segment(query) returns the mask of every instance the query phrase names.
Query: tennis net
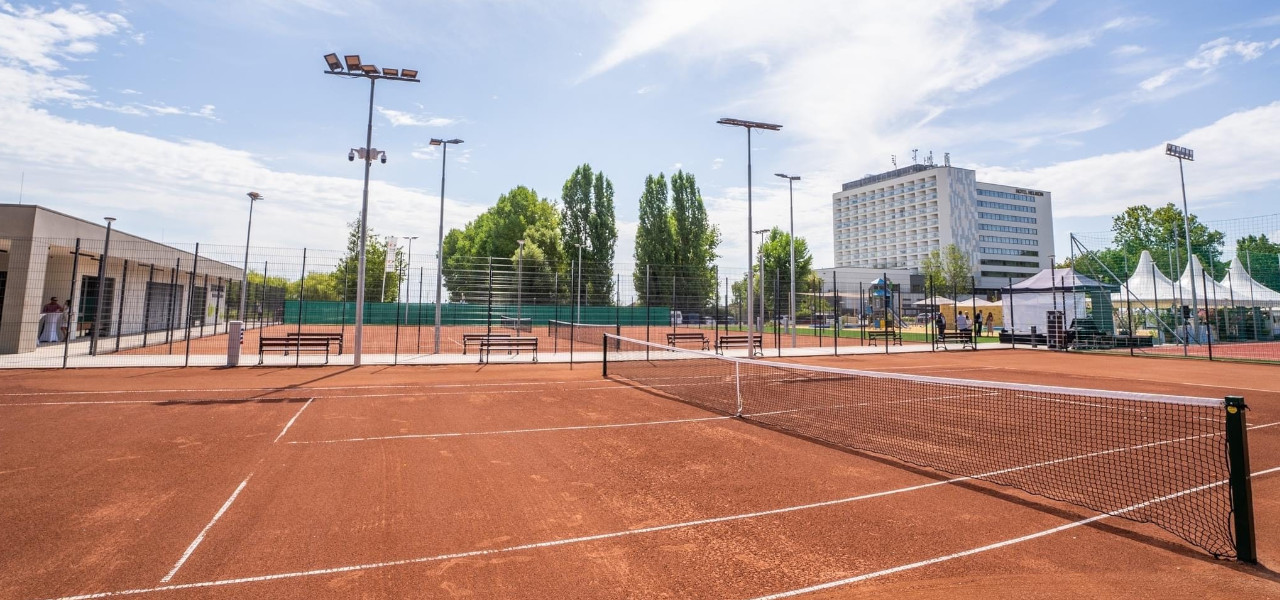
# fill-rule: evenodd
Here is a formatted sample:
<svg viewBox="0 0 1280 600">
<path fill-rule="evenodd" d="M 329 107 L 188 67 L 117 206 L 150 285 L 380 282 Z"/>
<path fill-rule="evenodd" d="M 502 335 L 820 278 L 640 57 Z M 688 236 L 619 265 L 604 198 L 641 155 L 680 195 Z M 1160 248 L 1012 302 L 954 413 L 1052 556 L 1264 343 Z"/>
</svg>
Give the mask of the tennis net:
<svg viewBox="0 0 1280 600">
<path fill-rule="evenodd" d="M 612 340 L 609 345 L 612 349 L 617 350 L 619 346 L 617 340 L 620 340 L 620 326 L 616 324 L 589 324 L 577 323 L 555 320 L 548 320 L 549 336 L 555 339 L 555 352 L 569 350 L 575 347 L 579 349 L 600 349 L 604 344 L 604 336 L 610 333 Z M 567 345 L 561 342 L 570 342 Z"/>
<path fill-rule="evenodd" d="M 605 353 L 604 375 L 622 378 L 685 402 L 829 444 L 877 454 L 967 478 L 980 479 L 1136 521 L 1155 524 L 1218 557 L 1253 559 L 1251 515 L 1246 526 L 1233 511 L 1252 510 L 1247 489 L 1247 458 L 1228 461 L 1229 436 L 1238 449 L 1245 444 L 1242 412 L 1219 400 L 953 379 L 764 362 L 619 338 Z M 1250 549 L 1237 553 L 1236 535 L 1243 528 Z M 1242 463 L 1244 488 L 1238 488 Z M 1238 425 L 1230 420 L 1238 412 Z"/>
<path fill-rule="evenodd" d="M 514 317 L 502 315 L 500 318 L 500 327 L 514 330 L 518 333 L 527 332 L 532 332 L 532 318 L 528 317 Z"/>
</svg>

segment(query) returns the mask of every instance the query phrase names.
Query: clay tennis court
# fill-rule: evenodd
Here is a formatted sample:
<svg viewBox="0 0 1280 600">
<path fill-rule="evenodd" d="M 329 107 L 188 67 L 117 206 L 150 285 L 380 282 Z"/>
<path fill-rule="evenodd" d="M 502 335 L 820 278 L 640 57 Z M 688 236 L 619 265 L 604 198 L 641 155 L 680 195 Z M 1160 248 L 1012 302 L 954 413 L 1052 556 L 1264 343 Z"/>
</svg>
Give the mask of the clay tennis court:
<svg viewBox="0 0 1280 600">
<path fill-rule="evenodd" d="M 1218 560 L 1158 527 L 1113 518 L 1008 488 L 909 466 L 883 456 L 837 449 L 673 400 L 661 392 L 602 377 L 599 364 L 275 369 L 157 369 L 10 371 L 0 395 L 0 525 L 7 551 L 0 556 L 0 596 L 7 598 L 130 597 L 189 598 L 441 597 L 588 598 L 612 597 L 747 598 L 793 595 L 804 597 L 1239 597 L 1280 595 L 1280 471 L 1280 390 L 1273 367 L 1013 350 L 804 358 L 805 363 L 925 375 L 1199 396 L 1246 396 L 1260 565 Z"/>
</svg>

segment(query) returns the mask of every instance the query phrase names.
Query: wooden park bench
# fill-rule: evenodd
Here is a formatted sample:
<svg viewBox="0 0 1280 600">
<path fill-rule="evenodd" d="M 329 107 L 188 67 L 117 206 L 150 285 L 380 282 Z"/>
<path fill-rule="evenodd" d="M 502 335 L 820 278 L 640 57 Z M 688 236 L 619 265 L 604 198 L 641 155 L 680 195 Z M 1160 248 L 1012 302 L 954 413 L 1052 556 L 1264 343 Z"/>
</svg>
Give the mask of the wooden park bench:
<svg viewBox="0 0 1280 600">
<path fill-rule="evenodd" d="M 464 355 L 467 354 L 467 347 L 472 345 L 479 346 L 485 340 L 493 338 L 510 338 L 513 334 L 505 333 L 463 333 L 463 339 Z"/>
<path fill-rule="evenodd" d="M 710 350 L 709 341 L 704 333 L 690 332 L 670 332 L 666 334 L 668 345 L 675 346 L 680 342 L 695 342 L 701 344 L 701 349 L 705 351 Z"/>
<path fill-rule="evenodd" d="M 300 353 L 304 351 L 323 351 L 325 355 L 325 365 L 329 360 L 330 341 L 326 339 L 310 339 L 294 337 L 259 337 L 259 366 L 263 363 L 265 352 L 272 350 L 283 350 L 286 357 L 291 350 Z"/>
<path fill-rule="evenodd" d="M 758 352 L 762 352 L 762 337 L 760 334 L 742 335 L 732 334 L 734 335 L 723 335 L 719 337 L 716 343 L 716 349 L 717 353 L 723 353 L 724 349 L 741 347 L 750 349 L 753 355 Z"/>
<path fill-rule="evenodd" d="M 526 350 L 531 350 L 533 354 L 533 362 L 537 363 L 538 337 L 489 337 L 479 341 L 480 364 L 489 362 L 489 356 L 493 350 L 506 350 L 509 354 L 513 351 L 517 353 Z"/>
<path fill-rule="evenodd" d="M 344 349 L 343 333 L 339 332 L 286 332 L 286 337 L 292 339 L 315 340 L 323 340 L 329 343 L 337 343 L 337 354 L 342 356 Z"/>
<path fill-rule="evenodd" d="M 878 345 L 876 340 L 884 340 L 886 344 L 902 346 L 902 337 L 899 329 L 893 328 L 877 330 L 867 330 L 866 335 L 871 345 Z"/>
<path fill-rule="evenodd" d="M 940 344 L 945 351 L 947 348 L 948 343 L 955 344 L 957 343 L 961 345 L 961 349 L 967 348 L 977 350 L 972 331 L 944 331 L 938 335 L 935 341 L 935 345 Z"/>
</svg>

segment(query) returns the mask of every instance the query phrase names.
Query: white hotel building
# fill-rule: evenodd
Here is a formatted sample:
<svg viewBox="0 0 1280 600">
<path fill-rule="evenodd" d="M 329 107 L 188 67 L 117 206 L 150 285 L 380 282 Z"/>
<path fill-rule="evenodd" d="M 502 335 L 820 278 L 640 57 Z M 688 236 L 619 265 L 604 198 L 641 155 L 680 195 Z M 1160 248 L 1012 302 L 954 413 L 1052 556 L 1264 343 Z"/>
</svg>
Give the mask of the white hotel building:
<svg viewBox="0 0 1280 600">
<path fill-rule="evenodd" d="M 931 251 L 940 250 L 953 243 L 972 260 L 978 289 L 996 289 L 1030 276 L 1049 266 L 1054 252 L 1051 193 L 977 181 L 975 171 L 956 167 L 916 164 L 846 183 L 833 196 L 835 266 L 917 270 Z"/>
</svg>

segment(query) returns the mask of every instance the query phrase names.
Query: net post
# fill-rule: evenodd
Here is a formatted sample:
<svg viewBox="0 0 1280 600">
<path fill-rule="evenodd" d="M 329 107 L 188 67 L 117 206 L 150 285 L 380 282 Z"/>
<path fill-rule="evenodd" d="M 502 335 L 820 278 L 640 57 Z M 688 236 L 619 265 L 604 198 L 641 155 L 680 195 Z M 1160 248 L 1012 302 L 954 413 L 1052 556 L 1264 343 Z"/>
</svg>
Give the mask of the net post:
<svg viewBox="0 0 1280 600">
<path fill-rule="evenodd" d="M 1227 396 L 1225 400 L 1229 470 L 1229 478 L 1237 557 L 1242 562 L 1256 564 L 1257 560 L 1252 496 L 1245 413 L 1247 407 L 1242 396 Z"/>
<path fill-rule="evenodd" d="M 607 378 L 608 376 L 608 334 L 602 334 L 602 377 Z"/>
</svg>

